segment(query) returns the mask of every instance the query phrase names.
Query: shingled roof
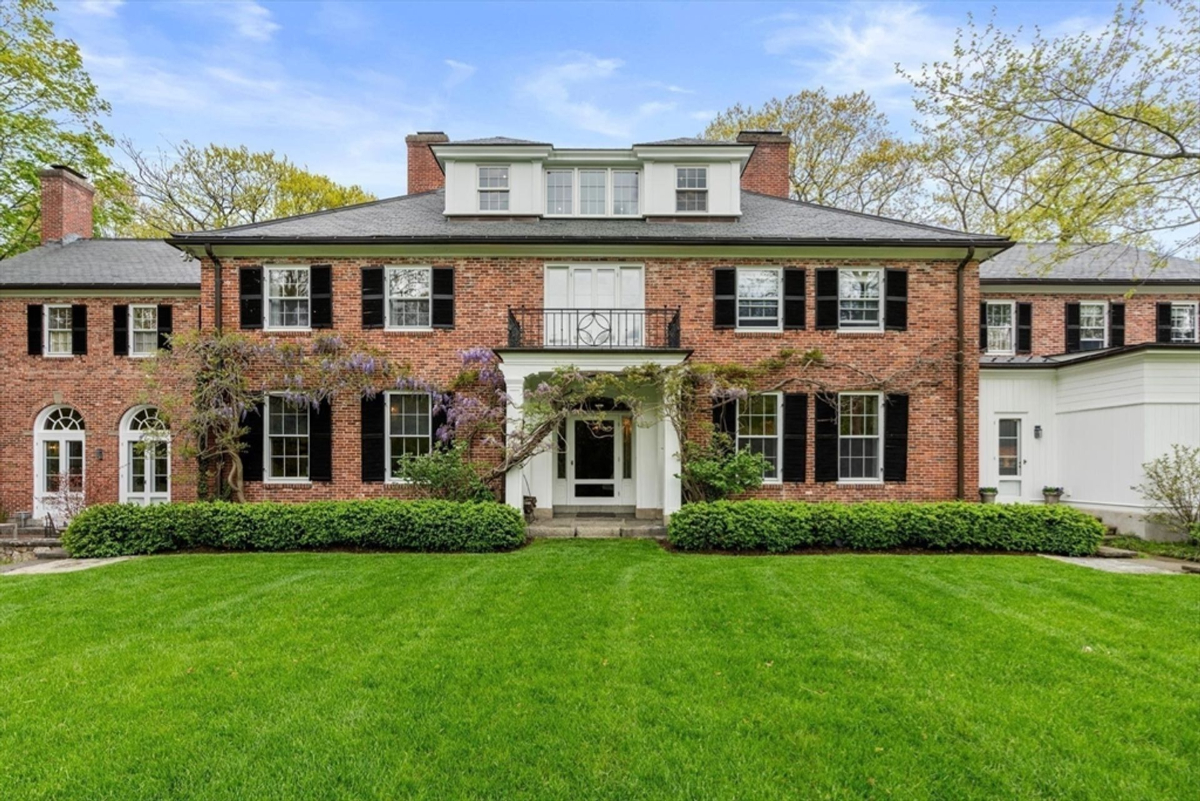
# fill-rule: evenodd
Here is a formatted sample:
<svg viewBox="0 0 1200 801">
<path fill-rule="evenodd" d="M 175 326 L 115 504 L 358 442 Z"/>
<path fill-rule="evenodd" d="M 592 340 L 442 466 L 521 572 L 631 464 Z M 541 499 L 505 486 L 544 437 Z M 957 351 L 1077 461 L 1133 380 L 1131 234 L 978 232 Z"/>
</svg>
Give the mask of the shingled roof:
<svg viewBox="0 0 1200 801">
<path fill-rule="evenodd" d="M 444 189 L 420 193 L 267 222 L 215 230 L 174 235 L 170 241 L 179 245 L 205 242 L 422 243 L 581 243 L 648 242 L 709 244 L 897 244 L 1005 247 L 1010 243 L 1006 237 L 976 235 L 742 191 L 742 216 L 734 221 L 659 222 L 642 220 L 598 219 L 454 219 L 444 216 Z"/>
<path fill-rule="evenodd" d="M 1118 243 L 1069 246 L 1065 249 L 1054 243 L 1021 243 L 981 263 L 981 283 L 989 284 L 1034 283 L 1059 284 L 1200 283 L 1200 263 L 1176 257 L 1163 258 L 1149 251 Z"/>
<path fill-rule="evenodd" d="M 199 262 L 191 259 L 162 240 L 154 239 L 78 239 L 53 241 L 0 262 L 0 289 L 47 288 L 111 288 L 198 289 L 200 284 Z"/>
</svg>

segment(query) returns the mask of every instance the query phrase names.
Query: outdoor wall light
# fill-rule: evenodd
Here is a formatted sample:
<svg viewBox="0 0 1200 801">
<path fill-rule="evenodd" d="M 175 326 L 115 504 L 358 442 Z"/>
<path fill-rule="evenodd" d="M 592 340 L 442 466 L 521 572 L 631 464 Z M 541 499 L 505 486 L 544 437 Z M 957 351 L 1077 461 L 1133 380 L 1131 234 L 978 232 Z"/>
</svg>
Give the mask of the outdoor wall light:
<svg viewBox="0 0 1200 801">
<path fill-rule="evenodd" d="M 104 452 L 103 448 L 96 448 L 96 457 L 97 461 L 103 461 L 104 457 Z"/>
<path fill-rule="evenodd" d="M 1035 439 L 1041 439 L 1042 435 L 1042 426 L 1038 425 L 1034 425 L 1034 435 Z"/>
</svg>

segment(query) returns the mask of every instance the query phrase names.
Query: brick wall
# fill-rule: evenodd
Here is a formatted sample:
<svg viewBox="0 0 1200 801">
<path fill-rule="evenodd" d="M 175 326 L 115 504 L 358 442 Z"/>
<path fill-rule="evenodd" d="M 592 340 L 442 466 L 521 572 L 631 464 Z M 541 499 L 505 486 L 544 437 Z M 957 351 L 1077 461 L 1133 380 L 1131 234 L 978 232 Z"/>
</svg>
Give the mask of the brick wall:
<svg viewBox="0 0 1200 801">
<path fill-rule="evenodd" d="M 1032 304 L 1032 355 L 1039 356 L 1061 354 L 1066 351 L 1065 332 L 1065 307 L 1067 303 L 1095 301 L 1125 304 L 1125 345 L 1156 342 L 1156 304 L 1160 302 L 1200 302 L 1200 288 L 1193 294 L 1156 294 L 1153 290 L 1139 291 L 1128 297 L 1119 288 L 1109 293 L 1073 293 L 1067 287 L 1063 293 L 1048 294 L 1008 293 L 1001 287 L 989 287 L 981 298 L 986 301 L 1009 301 Z M 976 328 L 975 340 L 978 347 L 978 316 L 975 320 Z"/>
<path fill-rule="evenodd" d="M 791 183 L 790 139 L 779 132 L 765 131 L 742 131 L 737 138 L 738 143 L 754 145 L 754 149 L 741 175 L 741 188 L 748 191 L 784 198 L 790 197 Z"/>
<path fill-rule="evenodd" d="M 85 492 L 88 503 L 119 501 L 119 428 L 122 415 L 143 400 L 145 360 L 113 356 L 113 305 L 136 303 L 172 303 L 174 331 L 196 328 L 199 298 L 125 297 L 55 297 L 0 297 L 0 353 L 5 367 L 2 412 L 0 419 L 0 505 L 6 512 L 33 511 L 33 430 L 38 413 L 52 404 L 72 405 L 83 416 L 86 432 L 85 463 Z M 27 304 L 86 304 L 88 308 L 88 354 L 57 359 L 27 355 Z M 195 497 L 195 469 L 172 450 L 172 494 L 177 501 Z"/>
<path fill-rule="evenodd" d="M 450 141 L 444 133 L 436 132 L 423 132 L 406 136 L 407 152 L 407 194 L 421 193 L 441 188 L 445 185 L 445 176 L 429 145 Z"/>
<path fill-rule="evenodd" d="M 68 168 L 56 166 L 40 172 L 41 192 L 40 210 L 41 218 L 41 240 L 43 244 L 51 240 L 61 240 L 64 236 L 72 234 L 82 238 L 90 238 L 93 233 L 93 201 L 94 189 L 83 176 Z"/>
</svg>

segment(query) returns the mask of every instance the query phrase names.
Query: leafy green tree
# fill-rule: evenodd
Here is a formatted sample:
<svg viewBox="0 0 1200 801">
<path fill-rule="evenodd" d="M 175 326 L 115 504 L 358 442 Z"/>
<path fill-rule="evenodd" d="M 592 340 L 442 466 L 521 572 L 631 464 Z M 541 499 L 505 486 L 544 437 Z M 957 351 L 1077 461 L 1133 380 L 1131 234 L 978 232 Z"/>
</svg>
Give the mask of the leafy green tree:
<svg viewBox="0 0 1200 801">
<path fill-rule="evenodd" d="M 48 0 L 0 0 L 0 260 L 14 255 L 39 244 L 39 171 L 52 163 L 66 164 L 88 175 L 99 190 L 94 222 L 98 231 L 123 222 L 128 217 L 128 208 L 121 200 L 122 178 L 104 149 L 113 141 L 99 121 L 110 109 L 84 69 L 79 49 L 73 41 L 57 38 L 48 16 L 55 8 Z"/>
<path fill-rule="evenodd" d="M 346 186 L 297 166 L 272 151 L 254 152 L 245 146 L 230 147 L 213 144 L 200 148 L 187 140 L 151 154 L 142 153 L 127 138 L 120 145 L 130 164 L 128 179 L 135 206 L 135 216 L 124 232 L 136 236 L 160 236 L 173 232 L 203 230 L 252 223 L 374 200 L 374 196 L 356 185 Z"/>
<path fill-rule="evenodd" d="M 740 130 L 779 130 L 791 139 L 791 193 L 798 199 L 849 210 L 905 218 L 921 218 L 921 147 L 903 141 L 893 132 L 887 118 L 864 92 L 831 97 L 822 89 L 801 91 L 781 99 L 773 98 L 757 108 L 737 104 L 718 115 L 704 131 L 705 138 L 734 139 Z"/>
<path fill-rule="evenodd" d="M 1172 18 L 1161 26 L 1150 25 L 1143 2 L 1117 9 L 1104 31 L 1048 37 L 1038 31 L 1029 42 L 999 29 L 993 21 L 981 27 L 972 20 L 957 35 L 953 58 L 906 75 L 917 89 L 918 129 L 928 141 L 934 201 L 945 211 L 946 222 L 970 229 L 1001 232 L 1017 238 L 1091 242 L 1119 240 L 1144 247 L 1167 242 L 1169 251 L 1192 250 L 1200 243 L 1200 7 L 1194 0 L 1167 0 L 1156 7 Z"/>
</svg>

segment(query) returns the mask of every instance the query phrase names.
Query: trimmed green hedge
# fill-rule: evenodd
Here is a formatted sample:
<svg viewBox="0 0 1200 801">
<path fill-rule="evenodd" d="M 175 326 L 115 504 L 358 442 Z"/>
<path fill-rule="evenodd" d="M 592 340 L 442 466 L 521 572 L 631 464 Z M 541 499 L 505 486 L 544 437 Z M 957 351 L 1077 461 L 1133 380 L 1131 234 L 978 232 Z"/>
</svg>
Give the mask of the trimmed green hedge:
<svg viewBox="0 0 1200 801">
<path fill-rule="evenodd" d="M 857 504 L 789 502 L 750 500 L 687 504 L 671 516 L 668 531 L 669 542 L 678 549 L 692 551 L 700 550 L 785 552 L 807 548 L 833 547 L 866 550 L 909 548 L 990 550 L 1085 555 L 1094 553 L 1106 531 L 1099 521 L 1071 507 L 1011 504 L 866 502 Z"/>
<path fill-rule="evenodd" d="M 407 501 L 392 499 L 325 501 L 292 504 L 267 502 L 238 504 L 219 502 L 172 503 L 145 507 L 125 504 L 98 505 L 88 508 L 74 518 L 62 536 L 63 547 L 75 557 L 100 557 L 151 553 L 193 548 L 213 548 L 225 550 L 270 551 L 348 547 L 395 550 L 488 552 L 516 547 L 526 541 L 524 522 L 517 510 L 497 503 L 467 503 L 433 500 Z"/>
</svg>

